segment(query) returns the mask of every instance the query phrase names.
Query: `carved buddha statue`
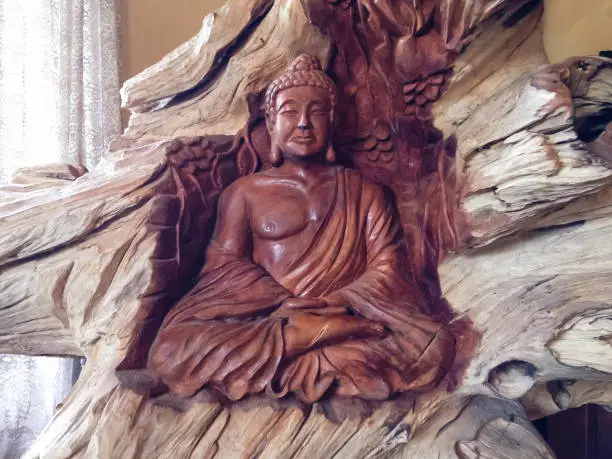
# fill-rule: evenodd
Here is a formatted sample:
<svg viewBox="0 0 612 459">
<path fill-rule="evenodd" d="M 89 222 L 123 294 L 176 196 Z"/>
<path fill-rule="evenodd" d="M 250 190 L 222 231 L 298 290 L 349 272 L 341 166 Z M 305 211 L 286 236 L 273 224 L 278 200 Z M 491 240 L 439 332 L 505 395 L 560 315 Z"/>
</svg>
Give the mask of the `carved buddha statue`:
<svg viewBox="0 0 612 459">
<path fill-rule="evenodd" d="M 212 389 L 235 401 L 251 393 L 279 397 L 292 393 L 309 404 L 325 396 L 358 397 L 371 400 L 384 400 L 399 392 L 430 390 L 450 368 L 454 354 L 454 339 L 447 329 L 427 315 L 427 307 L 418 287 L 409 280 L 410 269 L 401 232 L 392 202 L 378 185 L 366 180 L 355 170 L 334 165 L 335 155 L 331 142 L 336 88 L 315 58 L 301 54 L 268 89 L 265 101 L 266 120 L 271 139 L 271 157 L 275 167 L 236 180 L 221 195 L 214 235 L 207 249 L 205 264 L 193 289 L 169 311 L 150 351 L 148 368 L 176 394 L 187 398 L 202 389 Z"/>
</svg>

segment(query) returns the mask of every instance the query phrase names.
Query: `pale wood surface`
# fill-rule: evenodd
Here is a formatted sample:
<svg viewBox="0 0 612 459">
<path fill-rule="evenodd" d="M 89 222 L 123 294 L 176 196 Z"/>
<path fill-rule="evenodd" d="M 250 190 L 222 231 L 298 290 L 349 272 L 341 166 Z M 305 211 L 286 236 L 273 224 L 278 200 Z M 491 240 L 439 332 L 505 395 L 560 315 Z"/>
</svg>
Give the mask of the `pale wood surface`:
<svg viewBox="0 0 612 459">
<path fill-rule="evenodd" d="M 117 146 L 137 143 L 142 144 L 155 140 L 206 134 L 234 134 L 245 125 L 249 118 L 247 95 L 263 91 L 274 78 L 280 75 L 292 59 L 302 53 L 309 53 L 326 63 L 330 49 L 330 40 L 311 24 L 299 0 L 252 0 L 246 3 L 240 0 L 229 1 L 218 13 L 208 17 L 198 35 L 172 52 L 161 61 L 128 81 L 122 90 L 123 105 L 133 110 L 129 125 Z M 247 26 L 259 16 L 251 12 L 264 12 L 271 8 L 255 29 Z M 222 49 L 232 57 L 215 61 Z M 186 100 L 175 100 L 189 90 L 194 91 Z M 241 45 L 232 51 L 231 46 L 238 41 Z M 179 74 L 186 73 L 186 78 L 177 78 L 177 68 Z"/>
<path fill-rule="evenodd" d="M 145 224 L 153 199 L 168 188 L 171 178 L 165 139 L 136 149 L 125 147 L 150 140 L 205 133 L 235 133 L 249 117 L 244 94 L 264 88 L 294 55 L 305 50 L 324 59 L 329 51 L 329 41 L 310 25 L 298 0 L 278 1 L 205 92 L 163 110 L 151 110 L 156 103 L 195 86 L 210 69 L 218 48 L 232 42 L 252 18 L 245 6 L 234 27 L 215 29 L 226 20 L 221 12 L 195 38 L 124 87 L 125 102 L 137 111 L 124 138 L 94 171 L 67 183 L 50 183 L 38 189 L 8 187 L 0 192 L 0 352 L 87 356 L 87 363 L 75 388 L 26 458 L 265 457 L 549 458 L 552 454 L 527 420 L 588 402 L 611 403 L 612 244 L 608 243 L 612 224 L 609 163 L 578 138 L 572 121 L 612 101 L 606 85 L 611 78 L 609 62 L 593 61 L 592 77 L 583 78 L 583 65 L 538 69 L 545 63 L 537 14 L 509 31 L 501 31 L 494 20 L 489 21 L 459 60 L 457 76 L 447 94 L 435 106 L 439 126 L 458 135 L 458 170 L 463 192 L 460 203 L 469 229 L 463 252 L 449 255 L 439 268 L 442 291 L 459 317 L 469 317 L 483 338 L 455 392 L 434 391 L 406 406 L 386 404 L 367 418 L 333 423 L 317 407 L 311 411 L 240 403 L 228 408 L 214 403 L 195 405 L 183 412 L 156 405 L 119 385 L 113 370 L 124 356 L 129 338 L 136 332 L 134 319 L 156 274 L 152 256 L 160 237 Z M 169 76 L 177 65 L 185 69 L 185 80 Z M 551 385 L 547 382 L 572 380 L 576 384 Z M 567 85 L 553 76 L 564 75 Z"/>
</svg>

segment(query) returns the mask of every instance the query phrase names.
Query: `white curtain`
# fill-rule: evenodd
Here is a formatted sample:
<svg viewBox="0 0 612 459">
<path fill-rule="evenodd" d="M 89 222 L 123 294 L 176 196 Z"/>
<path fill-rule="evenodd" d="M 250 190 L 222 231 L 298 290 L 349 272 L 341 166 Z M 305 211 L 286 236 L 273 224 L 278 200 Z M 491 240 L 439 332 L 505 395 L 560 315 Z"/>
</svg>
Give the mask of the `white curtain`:
<svg viewBox="0 0 612 459">
<path fill-rule="evenodd" d="M 68 162 L 84 165 L 90 170 L 105 151 L 111 138 L 120 133 L 120 113 L 118 63 L 118 0 L 0 0 L 0 184 L 7 182 L 16 168 L 56 162 Z M 75 362 L 70 359 L 0 355 L 0 458 L 18 458 L 30 445 L 46 424 L 71 386 Z"/>
<path fill-rule="evenodd" d="M 73 384 L 73 377 L 80 366 L 80 362 L 75 359 L 71 359 L 48 357 L 31 357 L 7 355 L 0 355 L 0 459 L 18 459 L 26 452 L 54 414 L 57 408 L 68 394 Z"/>
<path fill-rule="evenodd" d="M 118 0 L 0 0 L 0 181 L 6 181 L 17 167 L 57 162 L 78 163 L 91 169 L 106 149 L 111 138 L 121 132 L 118 67 Z"/>
</svg>

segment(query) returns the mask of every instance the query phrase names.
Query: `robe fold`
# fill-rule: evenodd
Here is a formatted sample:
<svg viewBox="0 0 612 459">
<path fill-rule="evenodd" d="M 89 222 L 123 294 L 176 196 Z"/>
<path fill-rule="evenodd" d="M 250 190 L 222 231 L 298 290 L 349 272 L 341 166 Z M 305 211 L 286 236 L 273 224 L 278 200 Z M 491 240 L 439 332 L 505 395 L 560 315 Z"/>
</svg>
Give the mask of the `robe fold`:
<svg viewBox="0 0 612 459">
<path fill-rule="evenodd" d="M 454 355 L 454 339 L 447 329 L 426 314 L 427 307 L 418 288 L 410 282 L 408 261 L 400 228 L 391 203 L 378 186 L 364 180 L 358 172 L 338 167 L 335 176 L 335 191 L 325 215 L 318 224 L 311 241 L 296 254 L 292 262 L 273 271 L 274 277 L 243 254 L 230 252 L 213 240 L 208 248 L 206 263 L 195 286 L 168 314 L 149 354 L 149 369 L 175 393 L 187 397 L 206 387 L 219 391 L 231 400 L 237 400 L 248 394 L 264 393 L 278 397 L 293 393 L 306 402 L 312 403 L 327 394 L 382 400 L 402 391 L 424 391 L 432 388 L 450 368 Z M 353 339 L 313 348 L 295 357 L 287 357 L 284 346 L 288 319 L 271 315 L 287 297 L 320 297 L 338 300 L 349 305 L 351 313 L 385 325 L 390 332 L 382 338 Z"/>
</svg>

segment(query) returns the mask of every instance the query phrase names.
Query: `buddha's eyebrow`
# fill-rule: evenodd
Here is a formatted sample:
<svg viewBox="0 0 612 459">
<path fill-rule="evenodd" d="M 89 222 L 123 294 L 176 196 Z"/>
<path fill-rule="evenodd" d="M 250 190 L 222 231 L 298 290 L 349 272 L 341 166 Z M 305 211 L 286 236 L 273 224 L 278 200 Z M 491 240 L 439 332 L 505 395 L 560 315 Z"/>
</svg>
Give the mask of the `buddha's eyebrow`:
<svg viewBox="0 0 612 459">
<path fill-rule="evenodd" d="M 324 106 L 326 105 L 326 101 L 322 99 L 316 99 L 311 102 L 310 102 L 309 106 L 314 106 L 319 105 Z"/>
<path fill-rule="evenodd" d="M 284 101 L 283 101 L 278 108 L 279 110 L 283 108 L 286 105 L 291 103 L 295 103 L 295 100 L 293 99 L 288 99 Z"/>
</svg>

